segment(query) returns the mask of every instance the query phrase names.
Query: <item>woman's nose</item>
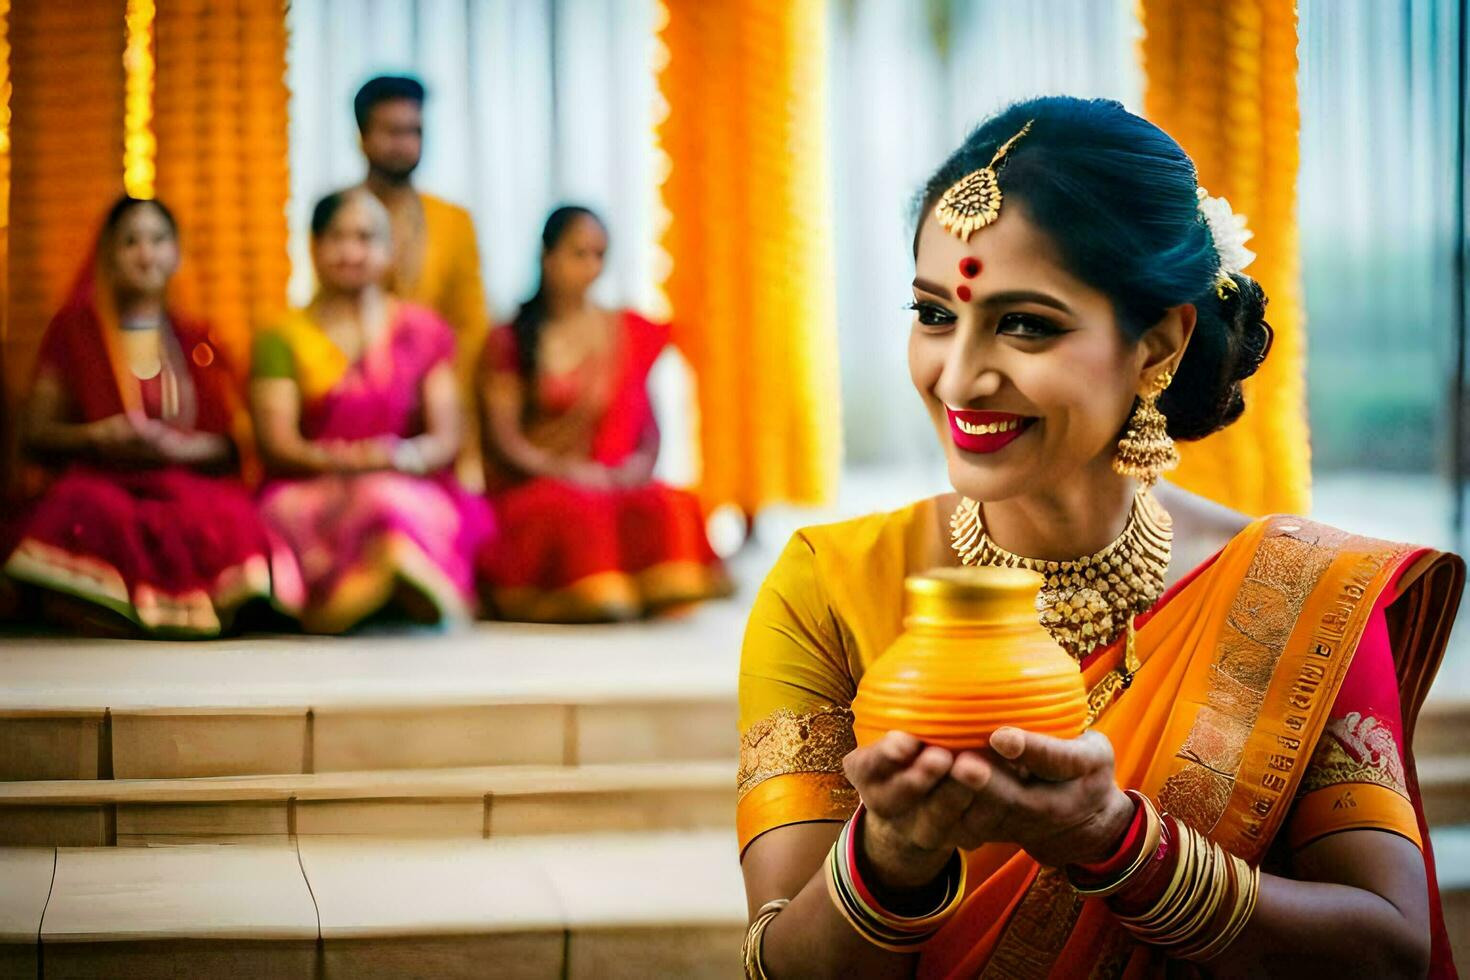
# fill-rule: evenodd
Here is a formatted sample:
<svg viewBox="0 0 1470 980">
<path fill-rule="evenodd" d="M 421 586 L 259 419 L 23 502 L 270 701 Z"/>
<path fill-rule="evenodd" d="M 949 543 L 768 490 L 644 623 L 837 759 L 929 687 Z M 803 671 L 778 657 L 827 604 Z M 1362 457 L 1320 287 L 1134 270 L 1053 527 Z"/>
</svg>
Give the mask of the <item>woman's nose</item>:
<svg viewBox="0 0 1470 980">
<path fill-rule="evenodd" d="M 948 405 L 959 408 L 981 399 L 993 396 L 1001 389 L 1002 376 L 977 345 L 956 341 L 945 360 L 936 390 L 937 395 Z"/>
</svg>

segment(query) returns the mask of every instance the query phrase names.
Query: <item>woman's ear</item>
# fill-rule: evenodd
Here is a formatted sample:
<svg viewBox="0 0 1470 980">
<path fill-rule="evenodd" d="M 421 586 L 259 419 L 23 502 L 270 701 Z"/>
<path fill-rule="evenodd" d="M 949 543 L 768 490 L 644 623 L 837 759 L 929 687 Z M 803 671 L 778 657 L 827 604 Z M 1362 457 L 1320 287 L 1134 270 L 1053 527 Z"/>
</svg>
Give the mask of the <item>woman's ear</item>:
<svg viewBox="0 0 1470 980">
<path fill-rule="evenodd" d="M 1168 309 L 1162 318 L 1143 335 L 1139 343 L 1141 358 L 1139 372 L 1141 385 L 1165 372 L 1176 373 L 1195 328 L 1197 320 L 1197 310 L 1193 304 L 1183 304 Z"/>
</svg>

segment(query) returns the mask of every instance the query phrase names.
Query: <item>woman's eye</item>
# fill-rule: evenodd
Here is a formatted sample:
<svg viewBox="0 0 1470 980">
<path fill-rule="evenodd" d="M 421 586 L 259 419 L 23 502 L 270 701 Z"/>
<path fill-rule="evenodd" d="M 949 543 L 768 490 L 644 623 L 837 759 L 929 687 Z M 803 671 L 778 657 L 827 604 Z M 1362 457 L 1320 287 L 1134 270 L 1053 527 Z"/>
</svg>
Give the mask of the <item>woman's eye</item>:
<svg viewBox="0 0 1470 980">
<path fill-rule="evenodd" d="M 1065 332 L 1045 318 L 1033 314 L 1012 313 L 1002 316 L 997 327 L 997 333 L 1028 339 L 1048 339 Z"/>
<path fill-rule="evenodd" d="M 910 303 L 908 308 L 916 314 L 920 323 L 927 326 L 944 326 L 954 323 L 956 318 L 951 312 L 933 304 L 921 302 Z"/>
</svg>

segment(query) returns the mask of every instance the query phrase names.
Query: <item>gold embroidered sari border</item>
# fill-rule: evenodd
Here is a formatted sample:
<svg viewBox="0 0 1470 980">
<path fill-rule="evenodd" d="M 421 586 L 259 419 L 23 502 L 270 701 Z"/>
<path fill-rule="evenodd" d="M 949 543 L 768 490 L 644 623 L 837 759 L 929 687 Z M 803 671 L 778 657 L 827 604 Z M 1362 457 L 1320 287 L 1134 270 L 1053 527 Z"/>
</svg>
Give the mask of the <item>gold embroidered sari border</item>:
<svg viewBox="0 0 1470 980">
<path fill-rule="evenodd" d="M 1161 805 L 1239 856 L 1258 860 L 1285 816 L 1371 609 L 1395 562 L 1410 552 L 1408 547 L 1362 538 L 1297 518 L 1273 518 L 1229 613 L 1209 672 L 1205 697 L 1177 758 L 1181 762 L 1159 793 Z"/>
<path fill-rule="evenodd" d="M 857 746 L 852 728 L 853 714 L 849 708 L 833 705 L 802 713 L 785 708 L 779 709 L 751 725 L 741 736 L 739 769 L 737 775 L 738 797 L 742 799 L 764 781 L 776 776 L 797 773 L 842 774 L 842 759 Z"/>
</svg>

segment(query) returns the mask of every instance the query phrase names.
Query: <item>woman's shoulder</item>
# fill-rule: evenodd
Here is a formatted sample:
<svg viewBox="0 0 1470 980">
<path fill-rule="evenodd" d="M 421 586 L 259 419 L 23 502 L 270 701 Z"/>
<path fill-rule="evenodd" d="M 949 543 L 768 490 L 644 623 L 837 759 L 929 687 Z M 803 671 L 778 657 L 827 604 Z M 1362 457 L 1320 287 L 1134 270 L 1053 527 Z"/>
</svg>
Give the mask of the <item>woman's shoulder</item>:
<svg viewBox="0 0 1470 980">
<path fill-rule="evenodd" d="M 1323 566 L 1341 553 L 1354 552 L 1379 565 L 1413 554 L 1438 555 L 1442 552 L 1335 526 L 1297 514 L 1269 514 L 1255 518 L 1173 485 L 1159 484 L 1154 496 L 1175 521 L 1175 566 L 1185 573 L 1230 547 L 1243 555 L 1262 555 L 1259 572 L 1303 577 L 1308 566 Z"/>
<path fill-rule="evenodd" d="M 669 342 L 671 337 L 670 325 L 665 322 L 652 320 L 634 310 L 625 308 L 620 310 L 609 310 L 608 314 L 616 324 L 633 350 L 641 355 L 642 359 L 651 363 Z"/>
<path fill-rule="evenodd" d="M 902 579 L 909 573 L 910 556 L 919 548 L 927 526 L 932 525 L 935 502 L 931 497 L 897 509 L 867 514 L 835 522 L 804 527 L 793 533 L 767 580 L 767 586 L 782 589 L 813 589 L 829 595 L 875 590 L 901 591 Z"/>
</svg>

